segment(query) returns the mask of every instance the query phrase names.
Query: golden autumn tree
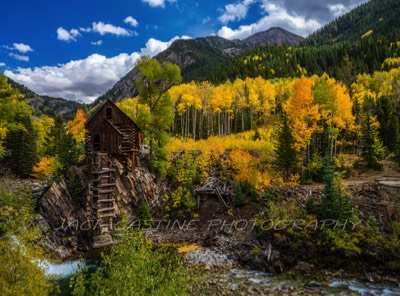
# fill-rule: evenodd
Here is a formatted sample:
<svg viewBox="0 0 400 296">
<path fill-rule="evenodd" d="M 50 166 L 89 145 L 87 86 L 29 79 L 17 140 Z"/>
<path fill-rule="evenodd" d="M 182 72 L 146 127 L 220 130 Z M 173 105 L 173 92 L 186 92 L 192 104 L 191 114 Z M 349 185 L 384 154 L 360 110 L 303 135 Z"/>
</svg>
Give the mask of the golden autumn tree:
<svg viewBox="0 0 400 296">
<path fill-rule="evenodd" d="M 235 149 L 230 153 L 229 158 L 229 162 L 231 167 L 233 171 L 233 176 L 234 180 L 243 183 L 247 183 L 253 186 L 256 190 L 261 191 L 270 185 L 270 177 L 267 171 L 259 170 L 257 166 L 258 162 L 257 158 L 253 156 L 247 151 L 240 149 Z"/>
<path fill-rule="evenodd" d="M 235 129 L 236 133 L 239 129 L 238 130 L 239 112 L 240 112 L 241 127 L 241 131 L 244 132 L 245 130 L 245 112 L 246 108 L 248 108 L 247 96 L 246 94 L 247 90 L 246 86 L 245 81 L 239 78 L 237 78 L 232 85 L 232 89 L 233 101 L 235 112 Z"/>
<path fill-rule="evenodd" d="M 230 129 L 231 124 L 232 102 L 232 94 L 231 89 L 232 91 L 231 83 L 227 82 L 216 87 L 215 87 L 213 95 L 211 97 L 210 106 L 213 112 L 217 114 L 217 121 L 218 135 L 221 136 L 230 134 L 231 130 Z"/>
<path fill-rule="evenodd" d="M 329 77 L 329 76 L 325 74 L 320 77 L 313 77 L 314 81 L 313 89 L 314 103 L 319 106 L 320 114 L 320 125 L 319 130 L 322 138 L 319 142 L 325 143 L 325 145 L 323 157 L 327 157 L 331 160 L 336 154 L 336 150 L 339 138 L 346 132 L 351 132 L 354 128 L 354 117 L 352 113 L 352 103 L 346 87 L 341 83 L 336 82 L 335 79 Z"/>
<path fill-rule="evenodd" d="M 85 135 L 86 131 L 85 129 L 86 117 L 85 113 L 82 109 L 78 109 L 74 119 L 73 120 L 68 122 L 69 133 L 72 137 L 75 142 L 74 148 L 75 160 L 75 164 L 79 164 L 83 161 L 85 157 L 84 152 L 84 147 Z"/>
<path fill-rule="evenodd" d="M 74 119 L 73 120 L 68 122 L 69 130 L 74 140 L 79 143 L 83 143 L 85 139 L 85 129 L 86 117 L 85 113 L 82 109 L 78 109 Z"/>
<path fill-rule="evenodd" d="M 45 149 L 46 137 L 48 132 L 54 125 L 54 119 L 50 117 L 46 116 L 42 116 L 42 117 L 34 119 L 33 124 L 36 132 L 37 138 L 37 153 L 39 157 L 43 156 Z"/>
<path fill-rule="evenodd" d="M 257 86 L 254 82 L 254 78 L 247 77 L 245 80 L 247 99 L 250 119 L 250 129 L 253 129 L 254 121 L 254 113 L 260 107 L 260 103 L 259 98 Z"/>
<path fill-rule="evenodd" d="M 208 81 L 204 81 L 197 85 L 197 92 L 201 102 L 202 107 L 200 111 L 199 130 L 199 137 L 200 139 L 204 138 L 204 134 L 207 137 L 211 135 L 212 123 L 210 119 L 212 115 L 212 111 L 209 104 L 211 98 L 214 92 L 214 88 L 212 84 Z"/>
<path fill-rule="evenodd" d="M 306 149 L 309 143 L 310 143 L 312 134 L 318 129 L 318 120 L 320 119 L 319 106 L 313 103 L 314 99 L 312 91 L 313 82 L 308 78 L 302 76 L 302 77 L 294 81 L 292 87 L 291 95 L 287 101 L 283 105 L 283 109 L 286 113 L 291 123 L 294 138 L 296 142 L 295 146 L 299 151 Z"/>
<path fill-rule="evenodd" d="M 32 175 L 34 178 L 43 182 L 47 180 L 49 180 L 53 178 L 57 171 L 60 167 L 60 165 L 56 157 L 44 156 L 43 156 L 39 162 L 33 167 L 32 171 L 33 171 Z"/>
<path fill-rule="evenodd" d="M 189 137 L 191 131 L 193 139 L 196 139 L 197 129 L 197 124 L 198 112 L 202 107 L 202 103 L 201 98 L 197 90 L 197 85 L 193 81 L 186 84 L 182 84 L 172 87 L 168 92 L 174 102 L 175 106 L 176 113 L 180 119 L 178 118 L 181 131 L 181 136 L 185 138 Z M 178 122 L 175 121 L 176 126 Z"/>
<path fill-rule="evenodd" d="M 249 93 L 251 93 L 251 96 L 249 96 L 251 106 L 254 110 L 258 116 L 256 118 L 261 124 L 264 123 L 266 118 L 271 112 L 275 107 L 275 98 L 276 94 L 274 86 L 270 81 L 266 80 L 259 76 L 253 79 L 246 77 L 246 84 L 249 89 Z"/>
</svg>

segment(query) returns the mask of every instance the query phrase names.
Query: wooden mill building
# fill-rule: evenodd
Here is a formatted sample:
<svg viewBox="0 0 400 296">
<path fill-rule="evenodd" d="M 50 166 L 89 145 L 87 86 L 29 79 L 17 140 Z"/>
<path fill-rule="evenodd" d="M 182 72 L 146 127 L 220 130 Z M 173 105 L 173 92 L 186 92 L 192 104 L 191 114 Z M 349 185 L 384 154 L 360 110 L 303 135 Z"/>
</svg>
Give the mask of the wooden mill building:
<svg viewBox="0 0 400 296">
<path fill-rule="evenodd" d="M 113 230 L 113 220 L 116 216 L 115 211 L 115 201 L 116 181 L 115 168 L 112 166 L 115 158 L 125 165 L 125 173 L 134 168 L 137 164 L 136 159 L 142 143 L 142 134 L 140 129 L 132 119 L 131 119 L 110 100 L 106 100 L 97 110 L 86 123 L 86 137 L 85 142 L 90 181 L 87 194 L 91 213 L 91 218 L 96 221 L 99 227 L 93 235 L 93 246 L 96 248 L 108 246 L 113 243 L 111 233 Z"/>
<path fill-rule="evenodd" d="M 136 163 L 135 159 L 138 153 L 143 139 L 141 130 L 132 119 L 128 116 L 112 102 L 110 100 L 106 100 L 97 110 L 86 123 L 86 152 L 89 156 L 95 152 L 109 153 L 108 155 L 129 157 L 132 161 L 133 165 Z"/>
</svg>

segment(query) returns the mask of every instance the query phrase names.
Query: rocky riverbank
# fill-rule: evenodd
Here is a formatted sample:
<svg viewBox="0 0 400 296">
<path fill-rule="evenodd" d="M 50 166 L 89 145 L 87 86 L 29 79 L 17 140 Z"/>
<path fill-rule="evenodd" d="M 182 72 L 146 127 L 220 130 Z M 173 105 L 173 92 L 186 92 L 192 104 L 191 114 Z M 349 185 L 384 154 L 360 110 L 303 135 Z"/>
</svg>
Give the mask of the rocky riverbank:
<svg viewBox="0 0 400 296">
<path fill-rule="evenodd" d="M 373 261 L 369 267 L 368 260 L 360 257 L 351 264 L 344 258 L 337 261 L 335 256 L 322 256 L 316 252 L 318 242 L 306 232 L 297 234 L 294 241 L 292 236 L 286 234 L 274 225 L 267 235 L 261 232 L 256 220 L 265 210 L 265 201 L 248 198 L 242 208 L 227 207 L 214 196 L 204 196 L 198 199 L 198 207 L 192 217 L 179 219 L 165 218 L 163 199 L 164 194 L 168 189 L 167 184 L 157 182 L 156 176 L 148 171 L 144 158 L 139 161 L 139 166 L 130 172 L 119 160 L 114 160 L 112 166 L 116 172 L 116 194 L 115 212 L 118 217 L 123 209 L 133 221 L 137 221 L 137 205 L 144 200 L 150 205 L 154 220 L 154 224 L 150 229 L 146 229 L 147 237 L 156 243 L 194 243 L 204 248 L 186 255 L 188 261 L 208 268 L 235 267 L 267 273 L 282 273 L 290 269 L 305 274 L 314 274 L 322 269 L 329 269 L 334 273 L 341 269 L 340 265 L 344 263 L 347 274 L 341 273 L 344 278 L 354 276 L 360 279 L 372 281 L 399 281 L 398 275 L 378 268 L 368 269 L 379 264 Z M 85 167 L 80 168 L 72 167 L 65 175 L 60 177 L 38 200 L 38 211 L 41 216 L 38 223 L 46 237 L 43 244 L 55 259 L 62 260 L 79 251 L 86 252 L 91 250 L 90 231 L 81 229 L 91 225 L 86 222 L 91 220 L 87 202 L 83 199 L 77 198 L 72 181 L 77 177 L 81 194 L 85 192 L 87 183 L 87 173 Z M 393 181 L 387 182 L 381 178 L 377 181 L 360 182 L 350 181 L 347 186 L 361 218 L 365 221 L 372 215 L 376 217 L 379 228 L 383 231 L 389 231 L 391 226 L 390 221 L 397 212 L 393 211 L 399 203 L 399 192 L 397 187 L 392 187 Z M 269 197 L 279 201 L 282 208 L 296 207 L 301 209 L 305 207 L 305 203 L 311 195 L 317 200 L 321 199 L 323 187 L 318 185 L 277 188 L 272 188 Z M 270 221 L 269 226 L 277 221 Z"/>
</svg>

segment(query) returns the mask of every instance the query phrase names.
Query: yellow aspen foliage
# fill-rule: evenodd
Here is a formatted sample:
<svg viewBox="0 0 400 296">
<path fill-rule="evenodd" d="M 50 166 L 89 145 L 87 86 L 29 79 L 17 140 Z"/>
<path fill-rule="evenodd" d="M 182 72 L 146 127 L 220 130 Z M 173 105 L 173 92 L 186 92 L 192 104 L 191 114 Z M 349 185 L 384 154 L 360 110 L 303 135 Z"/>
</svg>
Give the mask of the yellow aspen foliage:
<svg viewBox="0 0 400 296">
<path fill-rule="evenodd" d="M 253 80 L 253 85 L 257 95 L 259 103 L 258 102 L 258 107 L 257 111 L 262 112 L 267 115 L 274 107 L 275 109 L 275 98 L 276 94 L 275 89 L 273 84 L 267 80 L 263 79 L 263 78 L 259 76 L 254 79 Z"/>
<path fill-rule="evenodd" d="M 375 102 L 377 97 L 376 93 L 371 90 L 372 79 L 370 75 L 364 73 L 357 76 L 356 82 L 352 84 L 352 96 L 353 102 L 357 102 L 360 106 L 364 105 L 365 98 L 372 98 Z"/>
<path fill-rule="evenodd" d="M 249 177 L 251 176 L 252 172 L 252 166 L 253 166 L 255 162 L 255 158 L 247 151 L 237 149 L 232 151 L 229 156 L 230 167 L 231 166 L 235 173 L 234 174 L 235 180 L 245 182 L 249 181 Z"/>
<path fill-rule="evenodd" d="M 237 78 L 232 85 L 232 93 L 233 99 L 235 104 L 238 109 L 248 107 L 248 105 L 246 97 L 246 86 L 245 82 L 241 79 Z"/>
<path fill-rule="evenodd" d="M 37 134 L 37 150 L 39 157 L 43 152 L 47 134 L 50 130 L 54 124 L 54 119 L 50 117 L 46 116 L 42 116 L 41 118 L 35 118 L 33 122 L 34 127 Z"/>
<path fill-rule="evenodd" d="M 203 108 L 207 106 L 209 102 L 214 90 L 214 86 L 209 82 L 208 81 L 204 81 L 197 85 L 197 91 L 202 103 Z"/>
<path fill-rule="evenodd" d="M 382 64 L 381 68 L 384 69 L 386 67 L 399 67 L 400 65 L 400 58 L 398 57 L 394 58 L 386 58 Z"/>
<path fill-rule="evenodd" d="M 42 181 L 51 179 L 57 170 L 60 166 L 56 157 L 53 157 L 43 156 L 39 162 L 33 167 L 32 171 L 33 171 L 32 175 L 35 179 L 40 180 Z"/>
<path fill-rule="evenodd" d="M 197 86 L 193 81 L 186 84 L 182 84 L 172 87 L 168 92 L 173 101 L 174 101 L 176 109 L 179 115 L 186 111 L 188 107 L 194 106 L 197 110 L 202 108 L 202 102 L 197 90 Z"/>
<path fill-rule="evenodd" d="M 199 171 L 200 171 L 203 178 L 205 178 L 208 176 L 208 172 L 209 172 L 212 165 L 212 154 L 210 150 L 208 149 L 204 149 L 201 153 L 198 159 L 198 165 Z"/>
<path fill-rule="evenodd" d="M 335 112 L 333 118 L 333 125 L 340 130 L 344 130 L 345 129 L 350 130 L 354 129 L 355 118 L 352 112 L 353 104 L 345 86 L 341 83 L 337 83 L 333 87 L 336 94 L 334 102 L 335 108 Z"/>
<path fill-rule="evenodd" d="M 283 108 L 292 123 L 293 135 L 296 141 L 295 148 L 299 150 L 305 148 L 310 142 L 313 132 L 317 130 L 318 126 L 317 124 L 320 117 L 319 106 L 312 103 L 314 99 L 312 92 L 313 81 L 303 76 L 302 77 L 294 81 L 292 87 L 291 95 L 287 101 L 283 103 Z"/>
<path fill-rule="evenodd" d="M 393 92 L 393 76 L 392 78 L 389 72 L 374 72 L 371 83 L 371 90 L 372 90 L 377 94 L 377 98 L 379 98 L 383 96 L 390 96 Z"/>
<path fill-rule="evenodd" d="M 136 118 L 138 115 L 139 98 L 137 97 L 133 98 L 129 98 L 121 102 L 118 102 L 116 105 L 126 114 L 132 119 Z"/>
<path fill-rule="evenodd" d="M 81 143 L 83 143 L 85 139 L 85 128 L 86 118 L 85 113 L 82 109 L 78 109 L 78 110 L 74 119 L 73 120 L 68 122 L 69 130 L 69 131 L 76 142 Z"/>
<path fill-rule="evenodd" d="M 261 139 L 257 141 L 253 141 L 254 132 L 250 131 L 242 133 L 234 134 L 222 137 L 214 136 L 204 139 L 195 141 L 192 139 L 172 138 L 165 148 L 171 153 L 181 151 L 201 151 L 203 154 L 206 150 L 213 157 L 219 157 L 224 151 L 240 149 L 250 151 L 259 151 L 269 155 L 273 154 L 274 145 L 272 139 L 273 133 L 271 128 L 265 129 L 260 127 L 259 131 Z"/>
<path fill-rule="evenodd" d="M 253 174 L 257 175 L 256 176 L 255 179 L 255 183 L 253 184 L 256 189 L 256 190 L 261 191 L 265 190 L 268 186 L 269 187 L 271 182 L 270 177 L 267 171 L 263 172 L 259 172 L 258 170 L 254 169 L 253 170 Z"/>
<path fill-rule="evenodd" d="M 220 112 L 224 110 L 226 111 L 230 111 L 232 107 L 232 89 L 230 84 L 226 83 L 215 87 L 213 95 L 211 96 L 210 105 L 213 111 L 216 112 Z"/>
<path fill-rule="evenodd" d="M 259 109 L 260 105 L 259 97 L 257 91 L 258 91 L 257 86 L 254 79 L 252 78 L 247 77 L 245 80 L 245 84 L 247 89 L 247 99 L 250 107 L 252 107 L 256 110 Z"/>
<path fill-rule="evenodd" d="M 8 131 L 6 127 L 0 125 L 0 158 L 4 155 L 5 151 L 4 147 L 3 146 L 3 142 L 6 136 L 7 132 Z"/>
<path fill-rule="evenodd" d="M 362 39 L 367 37 L 373 34 L 373 30 L 372 29 L 368 31 L 361 36 Z"/>
</svg>

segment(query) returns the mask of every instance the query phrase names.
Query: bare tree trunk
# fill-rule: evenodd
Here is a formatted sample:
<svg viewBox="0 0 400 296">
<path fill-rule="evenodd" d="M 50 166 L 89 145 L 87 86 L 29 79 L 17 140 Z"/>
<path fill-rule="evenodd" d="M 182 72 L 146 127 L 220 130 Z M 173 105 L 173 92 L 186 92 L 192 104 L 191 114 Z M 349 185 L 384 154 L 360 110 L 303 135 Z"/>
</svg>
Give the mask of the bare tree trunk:
<svg viewBox="0 0 400 296">
<path fill-rule="evenodd" d="M 196 140 L 196 126 L 197 116 L 196 118 L 197 113 L 195 108 L 193 105 L 193 113 L 192 111 L 193 115 L 193 139 Z"/>
<path fill-rule="evenodd" d="M 183 113 L 181 116 L 181 137 L 184 137 L 184 126 L 183 122 L 184 118 L 183 120 Z"/>
<path fill-rule="evenodd" d="M 222 113 L 218 112 L 218 136 L 221 137 L 221 114 Z"/>
<path fill-rule="evenodd" d="M 211 116 L 211 133 L 213 137 L 214 135 L 214 114 L 212 111 Z"/>
</svg>

